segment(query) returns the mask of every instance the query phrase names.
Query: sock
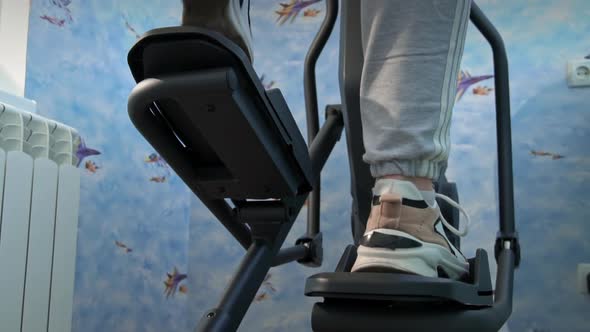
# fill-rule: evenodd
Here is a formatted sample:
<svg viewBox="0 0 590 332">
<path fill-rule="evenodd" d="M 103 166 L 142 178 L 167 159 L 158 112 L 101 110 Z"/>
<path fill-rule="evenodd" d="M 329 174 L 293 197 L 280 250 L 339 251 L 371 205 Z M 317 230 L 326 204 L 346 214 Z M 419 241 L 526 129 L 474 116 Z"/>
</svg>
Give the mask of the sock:
<svg viewBox="0 0 590 332">
<path fill-rule="evenodd" d="M 373 195 L 381 195 L 390 192 L 394 192 L 399 193 L 402 197 L 415 200 L 425 200 L 429 206 L 433 207 L 436 203 L 434 190 L 430 190 L 424 191 L 418 190 L 412 182 L 408 181 L 393 179 L 381 179 L 377 180 L 373 189 Z"/>
</svg>

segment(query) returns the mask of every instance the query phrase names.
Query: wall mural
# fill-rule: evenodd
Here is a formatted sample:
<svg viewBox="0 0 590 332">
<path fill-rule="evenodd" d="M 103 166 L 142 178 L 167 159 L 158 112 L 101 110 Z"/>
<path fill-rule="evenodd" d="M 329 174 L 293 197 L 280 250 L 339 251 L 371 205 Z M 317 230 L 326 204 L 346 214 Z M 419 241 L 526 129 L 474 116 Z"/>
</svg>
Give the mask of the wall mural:
<svg viewBox="0 0 590 332">
<path fill-rule="evenodd" d="M 203 312 L 215 306 L 221 294 L 244 252 L 133 127 L 126 112 L 127 95 L 135 85 L 126 62 L 127 51 L 147 29 L 180 24 L 181 1 L 124 1 L 32 0 L 28 47 L 26 96 L 37 101 L 40 114 L 77 128 L 83 137 L 77 151 L 83 176 L 78 241 L 73 323 L 73 331 L 191 331 Z M 590 29 L 590 4 L 583 0 L 543 0 L 532 3 L 483 0 L 477 2 L 504 37 L 510 61 L 516 213 L 523 249 L 523 262 L 516 274 L 514 313 L 505 331 L 584 331 L 588 326 L 584 321 L 590 298 L 575 290 L 576 264 L 590 262 L 590 225 L 587 220 L 590 155 L 585 143 L 590 140 L 588 89 L 568 89 L 565 79 L 565 62 L 588 55 L 587 33 Z M 488 45 L 474 27 L 470 25 L 460 74 L 451 134 L 453 143 L 447 176 L 458 185 L 461 203 L 473 219 L 472 231 L 462 244 L 468 256 L 481 246 L 491 254 L 497 227 L 494 85 L 492 55 Z M 251 12 L 256 69 L 266 88 L 280 87 L 301 129 L 306 130 L 302 83 L 304 57 L 325 13 L 324 3 L 318 0 L 282 2 L 275 0 L 254 0 Z M 310 331 L 310 310 L 314 300 L 303 296 L 304 278 L 319 271 L 294 264 L 271 269 L 240 327 L 244 331 Z M 325 262 L 321 270 L 332 270 L 345 246 L 351 242 L 348 211 L 350 204 L 346 145 L 342 139 L 337 145 L 322 177 L 322 230 L 324 234 Z M 337 70 L 339 22 L 317 65 L 319 107 L 340 102 Z M 290 245 L 305 231 L 304 210 L 284 245 Z"/>
</svg>

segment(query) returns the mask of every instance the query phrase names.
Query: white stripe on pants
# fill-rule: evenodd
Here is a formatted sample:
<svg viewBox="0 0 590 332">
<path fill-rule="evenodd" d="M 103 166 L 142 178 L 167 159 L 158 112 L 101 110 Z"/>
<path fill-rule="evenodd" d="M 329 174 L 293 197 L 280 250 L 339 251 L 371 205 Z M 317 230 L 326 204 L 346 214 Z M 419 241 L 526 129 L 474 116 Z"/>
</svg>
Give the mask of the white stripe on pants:
<svg viewBox="0 0 590 332">
<path fill-rule="evenodd" d="M 361 20 L 364 61 L 360 89 L 360 104 L 365 152 L 362 159 L 369 164 L 373 177 L 396 174 L 408 176 L 428 177 L 436 180 L 445 171 L 450 150 L 450 121 L 456 93 L 457 81 L 469 18 L 470 0 L 371 0 L 361 2 Z"/>
</svg>

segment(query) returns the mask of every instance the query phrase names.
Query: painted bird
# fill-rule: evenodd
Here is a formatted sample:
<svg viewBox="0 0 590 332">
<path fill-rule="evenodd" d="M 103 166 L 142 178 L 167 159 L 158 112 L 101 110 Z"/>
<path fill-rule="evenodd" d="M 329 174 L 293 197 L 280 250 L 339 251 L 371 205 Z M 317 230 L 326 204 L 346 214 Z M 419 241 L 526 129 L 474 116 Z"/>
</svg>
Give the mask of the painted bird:
<svg viewBox="0 0 590 332">
<path fill-rule="evenodd" d="M 317 17 L 317 16 L 320 12 L 320 10 L 313 8 L 309 8 L 304 11 L 304 17 Z"/>
<path fill-rule="evenodd" d="M 269 298 L 268 294 L 266 292 L 262 292 L 262 293 L 256 296 L 255 299 L 256 302 L 260 302 L 265 300 Z"/>
<path fill-rule="evenodd" d="M 262 286 L 264 286 L 269 289 L 272 293 L 276 292 L 276 290 L 274 286 L 270 281 L 272 274 L 268 273 L 263 281 Z"/>
<path fill-rule="evenodd" d="M 279 15 L 276 22 L 279 22 L 279 25 L 283 25 L 291 17 L 291 24 L 302 10 L 307 7 L 313 4 L 322 1 L 320 0 L 291 0 L 291 3 L 280 3 L 281 9 L 274 12 Z"/>
<path fill-rule="evenodd" d="M 173 297 L 178 287 L 179 283 L 183 280 L 187 278 L 187 274 L 180 274 L 175 266 L 172 273 L 167 273 L 167 278 L 164 282 L 165 288 L 164 292 L 167 298 L 171 296 Z"/>
<path fill-rule="evenodd" d="M 100 151 L 93 149 L 87 147 L 83 139 L 80 136 L 80 143 L 76 151 L 76 156 L 78 160 L 76 165 L 78 168 L 83 159 L 89 156 L 96 155 L 100 155 L 101 153 Z"/>
<path fill-rule="evenodd" d="M 69 23 L 73 22 L 72 14 L 70 8 L 67 7 L 71 4 L 71 0 L 50 0 L 50 1 L 53 6 L 58 8 L 63 11 L 63 12 L 66 16 Z"/>
<path fill-rule="evenodd" d="M 275 82 L 274 80 L 268 83 L 265 83 L 265 74 L 263 74 L 260 76 L 260 80 L 266 91 L 267 90 L 271 89 L 274 86 Z"/>
<path fill-rule="evenodd" d="M 55 25 L 59 27 L 63 27 L 65 23 L 65 21 L 64 19 L 60 19 L 53 16 L 43 15 L 39 17 L 44 20 L 45 20 L 51 24 Z"/>
<path fill-rule="evenodd" d="M 100 167 L 95 164 L 94 162 L 89 160 L 90 161 L 86 161 L 85 166 L 86 169 L 90 172 L 94 174 Z"/>
<path fill-rule="evenodd" d="M 494 90 L 493 89 L 485 86 L 476 86 L 472 91 L 474 95 L 478 95 L 485 96 L 489 95 L 490 92 Z"/>
<path fill-rule="evenodd" d="M 552 153 L 544 151 L 536 150 L 531 150 L 530 153 L 535 156 L 551 156 L 552 154 Z"/>
<path fill-rule="evenodd" d="M 135 39 L 139 39 L 141 36 L 129 23 L 126 19 L 125 21 L 125 25 L 128 31 L 129 31 L 137 38 Z"/>
<path fill-rule="evenodd" d="M 471 76 L 469 72 L 461 70 L 459 74 L 458 81 L 456 98 L 456 102 L 458 102 L 466 91 L 467 91 L 470 86 L 476 83 L 493 77 L 493 75 Z"/>
<path fill-rule="evenodd" d="M 161 156 L 156 153 L 152 153 L 146 157 L 144 161 L 147 163 L 150 163 L 155 164 L 160 167 L 166 168 L 168 167 L 166 162 Z"/>
<path fill-rule="evenodd" d="M 61 8 L 68 6 L 71 2 L 71 0 L 51 0 L 52 3 L 57 6 Z"/>
<path fill-rule="evenodd" d="M 117 247 L 124 249 L 125 252 L 128 253 L 132 252 L 133 250 L 123 243 L 119 241 L 116 240 L 115 243 Z"/>
<path fill-rule="evenodd" d="M 162 159 L 159 155 L 155 153 L 152 153 L 146 157 L 145 162 L 150 163 L 156 163 L 161 161 Z"/>
<path fill-rule="evenodd" d="M 552 160 L 556 160 L 561 159 L 566 157 L 563 155 L 558 154 L 550 152 L 543 151 L 531 150 L 531 154 L 535 156 L 545 156 L 549 157 L 550 156 Z"/>
<path fill-rule="evenodd" d="M 166 182 L 166 176 L 153 176 L 155 177 L 151 177 L 150 180 L 152 182 L 158 183 L 162 183 Z"/>
</svg>

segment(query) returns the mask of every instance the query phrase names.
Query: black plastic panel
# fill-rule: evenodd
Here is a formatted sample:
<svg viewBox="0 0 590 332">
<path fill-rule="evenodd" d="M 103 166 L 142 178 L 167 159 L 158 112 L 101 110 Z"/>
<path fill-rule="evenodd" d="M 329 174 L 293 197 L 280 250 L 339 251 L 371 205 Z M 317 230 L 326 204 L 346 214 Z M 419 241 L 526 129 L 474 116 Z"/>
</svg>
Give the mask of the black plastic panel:
<svg viewBox="0 0 590 332">
<path fill-rule="evenodd" d="M 135 78 L 139 81 L 129 97 L 129 113 L 132 121 L 142 134 L 192 189 L 214 198 L 255 199 L 291 197 L 311 190 L 312 169 L 307 147 L 280 91 L 275 89 L 266 93 L 244 53 L 220 34 L 192 27 L 176 27 L 152 30 L 137 43 L 129 53 L 129 63 Z"/>
<path fill-rule="evenodd" d="M 370 166 L 362 159 L 365 151 L 362 139 L 363 131 L 360 110 L 360 83 L 364 58 L 361 37 L 361 24 L 360 19 L 361 1 L 341 1 L 339 56 L 339 81 L 343 115 L 351 179 L 350 185 L 352 199 L 351 206 L 351 226 L 354 243 L 358 245 L 365 230 L 371 207 L 372 188 L 374 180 L 370 172 Z"/>
</svg>

